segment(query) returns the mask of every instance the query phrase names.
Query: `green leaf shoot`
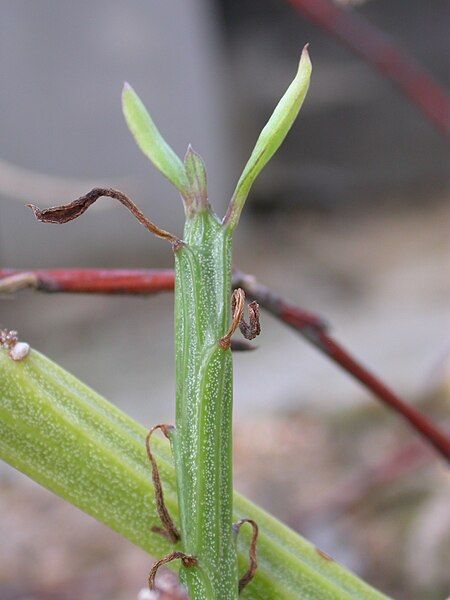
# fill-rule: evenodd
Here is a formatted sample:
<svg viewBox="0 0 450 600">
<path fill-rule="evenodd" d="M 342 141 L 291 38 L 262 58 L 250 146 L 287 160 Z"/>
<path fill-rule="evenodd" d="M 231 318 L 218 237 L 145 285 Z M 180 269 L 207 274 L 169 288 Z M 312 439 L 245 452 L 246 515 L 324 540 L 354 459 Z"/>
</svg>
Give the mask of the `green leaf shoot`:
<svg viewBox="0 0 450 600">
<path fill-rule="evenodd" d="M 294 122 L 299 112 L 308 91 L 312 68 L 307 44 L 302 52 L 296 76 L 279 102 L 266 125 L 261 132 L 255 146 L 238 182 L 224 219 L 224 224 L 232 229 L 237 225 L 244 205 L 252 185 L 261 171 L 281 145 Z"/>
<path fill-rule="evenodd" d="M 209 206 L 208 202 L 207 181 L 205 165 L 200 155 L 189 144 L 189 146 L 184 159 L 184 164 L 191 191 L 192 201 L 191 212 L 193 213 L 199 210 L 208 208 Z"/>
<path fill-rule="evenodd" d="M 186 198 L 189 194 L 189 185 L 184 166 L 181 160 L 163 138 L 144 105 L 137 94 L 129 84 L 125 83 L 123 88 L 122 97 L 122 106 L 126 122 L 140 149 L 161 172 Z"/>
</svg>

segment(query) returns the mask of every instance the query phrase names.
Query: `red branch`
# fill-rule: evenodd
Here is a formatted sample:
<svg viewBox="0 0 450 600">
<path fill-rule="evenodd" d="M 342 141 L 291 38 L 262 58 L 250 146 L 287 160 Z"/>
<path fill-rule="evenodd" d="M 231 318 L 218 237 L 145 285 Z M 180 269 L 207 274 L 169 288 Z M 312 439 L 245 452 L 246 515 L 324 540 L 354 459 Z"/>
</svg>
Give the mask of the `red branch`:
<svg viewBox="0 0 450 600">
<path fill-rule="evenodd" d="M 45 292 L 64 292 L 73 293 L 145 295 L 168 291 L 172 291 L 174 286 L 174 275 L 173 270 L 155 269 L 151 270 L 145 269 L 59 269 L 24 271 L 9 269 L 0 269 L 0 279 L 7 277 L 18 276 L 22 274 L 29 274 L 35 277 L 35 281 L 30 280 L 19 287 L 30 287 Z"/>
<path fill-rule="evenodd" d="M 445 458 L 450 462 L 450 438 L 417 409 L 408 404 L 359 362 L 340 344 L 329 334 L 327 325 L 324 320 L 287 302 L 278 295 L 256 281 L 254 277 L 235 271 L 233 285 L 242 287 L 247 294 L 275 316 L 298 332 L 367 388 L 380 400 L 400 415 Z M 9 269 L 0 269 L 0 290 L 9 291 L 3 284 L 6 280 L 12 281 L 11 291 L 26 287 L 48 292 L 149 295 L 160 292 L 174 290 L 174 274 L 172 270 L 154 269 L 127 270 L 87 269 L 64 269 L 25 271 Z M 19 285 L 22 276 L 24 285 Z"/>
<path fill-rule="evenodd" d="M 448 135 L 450 124 L 450 103 L 444 88 L 412 57 L 399 48 L 394 41 L 362 17 L 351 10 L 341 7 L 329 0 L 287 0 L 298 12 L 333 35 L 380 72 L 385 77 L 391 80 L 403 93 L 409 100 L 421 110 L 423 114 L 435 124 L 442 133 Z"/>
<path fill-rule="evenodd" d="M 450 438 L 414 407 L 408 404 L 358 361 L 339 343 L 328 333 L 328 327 L 320 318 L 310 314 L 287 302 L 278 295 L 259 283 L 252 277 L 241 273 L 237 273 L 237 283 L 262 306 L 305 337 L 310 342 L 361 383 L 385 404 L 401 415 L 450 462 Z"/>
</svg>

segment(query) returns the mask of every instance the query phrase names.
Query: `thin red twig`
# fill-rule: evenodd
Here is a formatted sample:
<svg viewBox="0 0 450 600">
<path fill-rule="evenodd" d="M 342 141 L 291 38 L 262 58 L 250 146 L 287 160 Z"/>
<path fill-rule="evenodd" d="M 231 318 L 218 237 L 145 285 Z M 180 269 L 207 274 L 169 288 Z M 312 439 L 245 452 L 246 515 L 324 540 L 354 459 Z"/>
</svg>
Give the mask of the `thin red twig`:
<svg viewBox="0 0 450 600">
<path fill-rule="evenodd" d="M 29 287 L 45 292 L 72 293 L 144 295 L 174 290 L 174 275 L 173 270 L 167 269 L 90 269 L 86 269 L 51 269 L 24 271 L 9 269 L 0 269 L 0 278 L 22 275 L 24 283 L 21 287 Z"/>
<path fill-rule="evenodd" d="M 299 333 L 361 383 L 386 405 L 406 419 L 416 431 L 435 447 L 446 459 L 450 462 L 450 438 L 435 425 L 424 415 L 414 407 L 408 404 L 358 361 L 338 342 L 329 334 L 327 325 L 320 318 L 316 317 L 289 303 L 266 287 L 258 283 L 254 277 L 240 273 L 236 273 L 237 283 L 263 307 Z"/>
<path fill-rule="evenodd" d="M 234 286 L 243 288 L 247 295 L 254 299 L 264 308 L 298 332 L 367 388 L 380 400 L 400 415 L 445 458 L 450 462 L 450 438 L 417 409 L 404 401 L 377 377 L 358 361 L 340 344 L 329 334 L 326 322 L 317 316 L 289 303 L 266 287 L 258 283 L 254 277 L 236 271 L 234 277 Z M 10 269 L 0 269 L 0 290 L 2 290 L 1 278 L 15 276 L 15 285 L 12 289 L 17 290 L 17 278 L 23 275 L 24 286 L 47 292 L 93 293 L 104 294 L 134 294 L 147 295 L 174 289 L 174 274 L 172 270 L 154 269 L 127 270 L 85 269 L 65 269 L 21 271 Z"/>
<path fill-rule="evenodd" d="M 447 94 L 443 87 L 430 75 L 426 69 L 397 45 L 393 40 L 351 9 L 342 7 L 329 0 L 286 0 L 302 15 L 332 34 L 379 71 L 386 78 L 392 81 L 412 103 L 418 107 L 424 115 L 434 123 L 443 134 L 448 135 L 450 126 L 450 102 Z"/>
</svg>

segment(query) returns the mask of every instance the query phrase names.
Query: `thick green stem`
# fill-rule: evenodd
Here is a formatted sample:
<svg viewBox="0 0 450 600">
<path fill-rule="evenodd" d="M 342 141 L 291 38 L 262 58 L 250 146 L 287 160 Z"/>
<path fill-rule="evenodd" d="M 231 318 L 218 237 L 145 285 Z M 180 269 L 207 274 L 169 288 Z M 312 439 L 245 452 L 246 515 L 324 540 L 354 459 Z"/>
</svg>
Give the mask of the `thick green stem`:
<svg viewBox="0 0 450 600">
<path fill-rule="evenodd" d="M 184 240 L 187 244 L 175 250 L 176 276 L 175 295 L 176 365 L 177 394 L 176 429 L 172 436 L 177 476 L 183 551 L 198 558 L 198 567 L 181 568 L 181 576 L 188 588 L 191 600 L 232 600 L 238 597 L 237 555 L 232 530 L 232 363 L 231 352 L 218 344 L 226 332 L 230 319 L 231 293 L 231 234 L 227 232 L 209 209 L 203 207 L 200 211 L 191 216 L 186 223 Z"/>
<path fill-rule="evenodd" d="M 128 85 L 123 88 L 123 105 L 125 118 L 140 148 L 154 164 L 182 193 L 187 219 L 183 243 L 173 242 L 176 267 L 175 271 L 176 399 L 176 429 L 171 434 L 176 466 L 183 551 L 197 560 L 195 566 L 181 566 L 181 577 L 187 586 L 191 600 L 237 600 L 239 589 L 237 558 L 232 523 L 232 359 L 228 345 L 231 297 L 231 239 L 253 182 L 284 140 L 302 105 L 309 86 L 311 64 L 306 45 L 302 53 L 296 76 L 277 105 L 261 134 L 238 182 L 224 219 L 220 221 L 213 213 L 208 202 L 206 171 L 202 158 L 189 147 L 183 164 L 162 137 L 140 99 Z"/>
<path fill-rule="evenodd" d="M 147 430 L 67 372 L 34 350 L 21 362 L 12 361 L 6 350 L 0 349 L 0 457 L 55 493 L 109 526 L 154 556 L 160 556 L 174 550 L 168 540 L 152 531 L 153 526 L 160 526 L 145 448 L 145 438 Z M 335 562 L 326 558 L 309 542 L 239 495 L 234 493 L 234 520 L 249 517 L 257 521 L 260 529 L 258 548 L 259 565 L 254 580 L 243 590 L 242 599 L 255 600 L 381 600 L 386 598 Z M 164 441 L 156 437 L 152 441 L 152 447 L 163 483 L 166 505 L 178 523 L 179 517 L 176 494 L 177 488 L 170 450 Z M 244 573 L 248 560 L 249 532 L 244 527 L 238 538 L 239 571 Z"/>
</svg>

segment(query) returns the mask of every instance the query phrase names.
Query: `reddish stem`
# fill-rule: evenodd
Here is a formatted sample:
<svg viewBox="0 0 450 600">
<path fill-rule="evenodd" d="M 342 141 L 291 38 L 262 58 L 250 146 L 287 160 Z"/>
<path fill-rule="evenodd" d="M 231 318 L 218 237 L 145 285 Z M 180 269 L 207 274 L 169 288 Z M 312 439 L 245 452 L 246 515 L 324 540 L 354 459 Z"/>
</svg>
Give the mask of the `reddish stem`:
<svg viewBox="0 0 450 600">
<path fill-rule="evenodd" d="M 377 377 L 360 363 L 340 344 L 328 333 L 328 328 L 322 319 L 304 311 L 287 302 L 277 294 L 258 283 L 253 277 L 238 272 L 236 275 L 238 284 L 253 298 L 262 306 L 298 332 L 325 354 L 361 383 L 386 405 L 405 418 L 412 426 L 418 432 L 436 448 L 446 459 L 450 462 L 450 438 L 436 426 L 424 415 L 414 407 L 404 401 Z"/>
<path fill-rule="evenodd" d="M 167 269 L 90 269 L 44 269 L 28 271 L 23 271 L 11 269 L 0 269 L 0 279 L 22 273 L 32 273 L 36 278 L 36 284 L 27 285 L 23 287 L 31 287 L 48 293 L 59 292 L 78 293 L 144 295 L 173 290 L 174 284 L 174 275 L 173 270 Z"/>
<path fill-rule="evenodd" d="M 329 0 L 287 0 L 299 13 L 332 34 L 365 60 L 369 64 L 373 66 L 385 77 L 391 80 L 403 93 L 408 99 L 420 109 L 423 114 L 435 124 L 442 133 L 448 136 L 450 123 L 450 103 L 447 94 L 442 86 L 436 82 L 423 66 L 397 46 L 395 42 L 362 17 L 351 10 L 339 6 Z"/>
<path fill-rule="evenodd" d="M 254 277 L 235 271 L 233 283 L 235 287 L 242 287 L 247 294 L 275 316 L 298 332 L 367 388 L 380 400 L 408 421 L 415 430 L 432 445 L 445 458 L 450 462 L 450 438 L 417 409 L 404 401 L 394 392 L 346 351 L 334 338 L 329 335 L 327 325 L 322 318 L 292 305 L 266 287 L 258 283 Z M 27 276 L 24 281 L 34 281 L 28 287 L 47 292 L 55 292 L 147 295 L 174 289 L 174 274 L 172 270 L 150 269 L 113 270 L 109 269 L 61 269 L 26 271 L 7 269 L 0 269 L 0 278 L 23 274 Z"/>
</svg>

